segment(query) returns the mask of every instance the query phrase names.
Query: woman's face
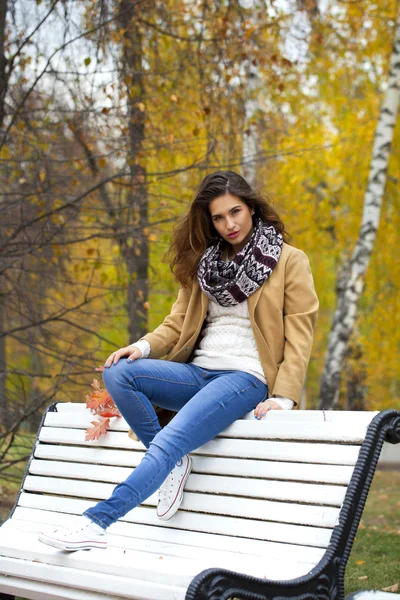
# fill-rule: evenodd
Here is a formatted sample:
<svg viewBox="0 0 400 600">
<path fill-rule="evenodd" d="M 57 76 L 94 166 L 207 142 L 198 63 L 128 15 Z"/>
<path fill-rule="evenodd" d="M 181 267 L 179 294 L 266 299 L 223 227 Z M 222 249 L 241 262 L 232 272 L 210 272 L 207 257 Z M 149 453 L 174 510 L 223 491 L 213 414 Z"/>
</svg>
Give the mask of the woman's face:
<svg viewBox="0 0 400 600">
<path fill-rule="evenodd" d="M 232 245 L 232 250 L 235 254 L 243 248 L 252 234 L 253 230 L 252 214 L 254 213 L 243 201 L 236 196 L 229 193 L 216 198 L 209 204 L 209 210 L 212 222 L 219 235 L 225 240 Z M 232 236 L 229 234 L 237 234 Z"/>
</svg>

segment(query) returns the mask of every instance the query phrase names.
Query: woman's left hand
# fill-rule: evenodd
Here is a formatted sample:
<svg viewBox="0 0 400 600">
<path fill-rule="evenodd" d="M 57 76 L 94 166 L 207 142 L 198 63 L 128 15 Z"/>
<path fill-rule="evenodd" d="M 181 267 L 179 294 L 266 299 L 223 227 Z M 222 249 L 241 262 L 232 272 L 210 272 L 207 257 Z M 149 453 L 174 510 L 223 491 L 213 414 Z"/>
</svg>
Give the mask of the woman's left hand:
<svg viewBox="0 0 400 600">
<path fill-rule="evenodd" d="M 283 410 L 281 406 L 276 402 L 270 399 L 265 401 L 258 404 L 254 411 L 254 414 L 255 418 L 260 419 L 270 410 Z"/>
</svg>

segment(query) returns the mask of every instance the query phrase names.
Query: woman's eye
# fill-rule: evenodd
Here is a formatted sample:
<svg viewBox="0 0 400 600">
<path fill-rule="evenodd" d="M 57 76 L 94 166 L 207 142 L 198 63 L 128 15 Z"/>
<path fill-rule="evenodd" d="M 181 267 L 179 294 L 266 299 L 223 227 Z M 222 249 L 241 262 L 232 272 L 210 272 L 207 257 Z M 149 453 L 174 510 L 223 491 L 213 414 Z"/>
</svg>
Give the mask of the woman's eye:
<svg viewBox="0 0 400 600">
<path fill-rule="evenodd" d="M 232 212 L 232 214 L 237 214 L 235 213 L 240 212 L 241 209 L 234 209 Z M 216 221 L 220 219 L 220 216 L 215 216 L 214 219 L 214 221 Z"/>
</svg>

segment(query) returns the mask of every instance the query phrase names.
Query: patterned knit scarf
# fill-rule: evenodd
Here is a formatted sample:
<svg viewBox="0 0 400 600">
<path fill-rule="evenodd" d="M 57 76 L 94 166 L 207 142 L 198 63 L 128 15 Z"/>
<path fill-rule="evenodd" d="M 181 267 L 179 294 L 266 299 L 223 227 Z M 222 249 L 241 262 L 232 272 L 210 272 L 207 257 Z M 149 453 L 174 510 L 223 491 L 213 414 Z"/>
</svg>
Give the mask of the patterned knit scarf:
<svg viewBox="0 0 400 600">
<path fill-rule="evenodd" d="M 252 235 L 241 251 L 237 253 L 231 261 L 224 262 L 222 258 L 225 242 L 221 239 L 215 244 L 207 248 L 201 258 L 197 270 L 197 279 L 202 290 L 210 299 L 222 306 L 233 306 L 244 301 L 259 288 L 270 275 L 278 262 L 281 254 L 283 243 L 283 237 L 273 226 L 269 225 L 257 216 Z"/>
</svg>

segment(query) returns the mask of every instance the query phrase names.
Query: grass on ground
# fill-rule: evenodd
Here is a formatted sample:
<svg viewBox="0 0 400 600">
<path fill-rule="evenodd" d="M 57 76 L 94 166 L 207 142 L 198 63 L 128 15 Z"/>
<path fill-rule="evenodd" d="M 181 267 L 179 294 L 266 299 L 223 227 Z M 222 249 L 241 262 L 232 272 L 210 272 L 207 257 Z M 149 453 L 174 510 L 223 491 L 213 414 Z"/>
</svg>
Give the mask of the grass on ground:
<svg viewBox="0 0 400 600">
<path fill-rule="evenodd" d="M 400 592 L 400 471 L 376 471 L 374 478 L 348 563 L 346 570 L 345 589 L 346 594 L 365 589 L 381 590 L 387 587 L 393 587 L 392 592 Z"/>
</svg>

